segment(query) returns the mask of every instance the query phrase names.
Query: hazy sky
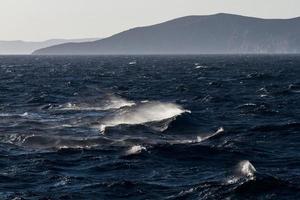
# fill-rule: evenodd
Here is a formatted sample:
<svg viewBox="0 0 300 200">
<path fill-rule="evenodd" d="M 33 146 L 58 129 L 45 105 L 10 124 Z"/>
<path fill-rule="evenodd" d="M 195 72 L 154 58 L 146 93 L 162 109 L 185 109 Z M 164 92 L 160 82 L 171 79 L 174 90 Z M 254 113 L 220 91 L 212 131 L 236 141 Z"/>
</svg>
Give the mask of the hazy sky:
<svg viewBox="0 0 300 200">
<path fill-rule="evenodd" d="M 290 18 L 300 16 L 300 0 L 0 0 L 0 40 L 15 40 L 17 39 L 38 41 L 53 38 L 75 38 L 98 37 L 105 37 L 132 27 L 148 25 L 187 15 L 200 15 L 217 13 L 222 12 L 246 15 L 267 18 Z"/>
</svg>

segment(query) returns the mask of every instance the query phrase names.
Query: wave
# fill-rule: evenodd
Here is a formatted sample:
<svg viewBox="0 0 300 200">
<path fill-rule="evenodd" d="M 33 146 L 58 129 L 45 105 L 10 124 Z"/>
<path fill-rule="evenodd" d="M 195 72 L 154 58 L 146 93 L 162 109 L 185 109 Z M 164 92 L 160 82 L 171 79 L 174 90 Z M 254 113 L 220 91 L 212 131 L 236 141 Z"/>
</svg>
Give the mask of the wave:
<svg viewBox="0 0 300 200">
<path fill-rule="evenodd" d="M 137 63 L 137 61 L 132 61 L 127 64 L 129 65 L 136 65 Z"/>
<path fill-rule="evenodd" d="M 133 146 L 129 149 L 126 151 L 126 155 L 133 155 L 140 154 L 142 152 L 147 150 L 146 147 L 140 145 L 136 145 L 134 146 Z"/>
<path fill-rule="evenodd" d="M 274 114 L 278 113 L 278 111 L 273 109 L 272 110 L 272 106 L 265 103 L 258 104 L 252 103 L 247 103 L 238 106 L 235 108 L 239 109 L 242 114 Z"/>
<path fill-rule="evenodd" d="M 225 128 L 221 127 L 214 133 L 209 135 L 203 136 L 197 136 L 197 142 L 202 142 L 218 135 L 224 133 L 224 129 Z"/>
<path fill-rule="evenodd" d="M 255 167 L 247 160 L 238 163 L 235 173 L 235 176 L 226 183 L 228 184 L 223 184 L 219 182 L 213 181 L 207 181 L 196 184 L 189 185 L 179 192 L 178 194 L 170 196 L 168 199 L 230 199 L 248 199 L 250 195 L 254 199 L 268 199 L 271 193 L 275 197 L 278 195 L 283 195 L 296 194 L 299 190 L 298 186 L 287 181 L 269 175 L 261 174 L 257 173 Z M 287 199 L 291 199 L 291 197 L 287 197 Z"/>
<path fill-rule="evenodd" d="M 300 93 L 300 84 L 298 83 L 296 84 L 290 84 L 288 88 L 289 90 L 296 93 Z"/>
<path fill-rule="evenodd" d="M 287 122 L 289 123 L 278 124 L 274 124 L 260 125 L 256 126 L 251 129 L 252 131 L 267 132 L 277 131 L 292 130 L 296 130 L 300 128 L 300 122 Z"/>
<path fill-rule="evenodd" d="M 203 65 L 195 65 L 195 69 L 206 69 L 210 67 Z"/>
<path fill-rule="evenodd" d="M 75 149 L 88 149 L 99 146 L 99 145 L 110 144 L 114 142 L 114 141 L 107 138 L 99 137 L 82 138 L 55 136 L 46 136 L 30 134 L 31 135 L 19 134 L 21 135 L 16 134 L 13 134 L 9 135 L 0 137 L 0 141 L 2 142 L 25 147 L 32 149 L 66 149 L 70 148 Z"/>
<path fill-rule="evenodd" d="M 256 172 L 256 169 L 255 168 L 250 161 L 246 160 L 245 161 L 241 161 L 238 165 L 237 172 L 241 175 L 252 178 L 252 176 L 253 178 Z"/>
<path fill-rule="evenodd" d="M 100 130 L 103 134 L 107 127 L 113 127 L 124 124 L 129 125 L 133 125 L 144 124 L 154 128 L 158 127 L 150 123 L 159 122 L 167 119 L 167 124 L 168 123 L 173 120 L 168 120 L 169 119 L 174 119 L 175 117 L 187 112 L 190 113 L 190 110 L 185 110 L 180 106 L 176 104 L 172 103 L 164 103 L 156 101 L 156 102 L 148 102 L 137 104 L 134 106 L 121 109 L 116 112 L 111 116 L 106 118 L 107 119 L 102 120 L 100 127 L 99 126 Z M 160 130 L 163 131 L 168 127 L 163 125 Z"/>
<path fill-rule="evenodd" d="M 253 180 L 255 178 L 256 170 L 255 168 L 250 161 L 246 160 L 242 161 L 240 161 L 236 167 L 234 171 L 234 175 L 230 177 L 227 181 L 228 184 L 234 184 L 249 180 Z"/>
<path fill-rule="evenodd" d="M 8 135 L 1 135 L 0 138 L 0 142 L 3 143 L 9 144 L 20 145 L 29 137 L 35 136 L 33 134 L 29 135 L 15 134 L 10 134 Z"/>
<path fill-rule="evenodd" d="M 267 73 L 254 72 L 256 73 L 251 73 L 246 76 L 246 80 L 247 79 L 262 80 L 275 78 L 277 77 L 271 74 Z"/>
<path fill-rule="evenodd" d="M 160 195 L 159 196 L 160 192 L 165 192 L 170 189 L 172 188 L 172 187 L 165 184 L 159 184 L 159 183 L 135 180 L 134 181 L 128 180 L 124 180 L 120 179 L 122 180 L 116 180 L 100 182 L 95 183 L 87 184 L 83 186 L 83 189 L 91 189 L 93 190 L 101 188 L 105 188 L 111 191 L 117 191 L 119 192 L 115 192 L 114 198 L 117 199 L 162 199 Z M 126 166 L 126 170 L 128 167 L 132 168 L 134 164 L 132 163 L 131 162 L 130 166 Z M 123 193 L 127 193 L 126 197 L 124 197 Z M 128 197 L 132 197 L 133 198 L 128 198 Z M 138 198 L 141 197 L 143 198 Z M 100 199 L 102 198 L 97 198 Z"/>
<path fill-rule="evenodd" d="M 236 173 L 236 177 L 235 179 L 231 179 L 231 184 L 233 183 L 237 183 L 238 185 L 235 189 L 235 193 L 244 195 L 248 193 L 251 194 L 255 193 L 258 195 L 263 195 L 271 191 L 274 193 L 288 192 L 288 193 L 292 192 L 299 191 L 299 187 L 296 185 L 289 183 L 289 182 L 267 174 L 262 174 L 257 172 L 255 168 L 250 161 L 246 160 L 245 161 L 241 161 L 238 165 Z"/>
<path fill-rule="evenodd" d="M 171 144 L 191 144 L 200 143 L 205 141 L 216 136 L 221 134 L 225 132 L 224 128 L 222 127 L 220 127 L 217 131 L 213 133 L 207 134 L 204 136 L 198 136 L 195 138 L 188 139 L 172 140 L 167 141 Z"/>
<path fill-rule="evenodd" d="M 235 192 L 236 194 L 244 196 L 256 194 L 256 195 L 261 197 L 265 197 L 265 195 L 271 192 L 273 193 L 271 194 L 276 194 L 276 196 L 281 194 L 298 194 L 297 196 L 299 197 L 299 186 L 296 185 L 284 180 L 282 180 L 276 177 L 260 174 L 262 175 L 258 176 L 254 179 L 249 180 L 241 183 L 235 188 Z M 299 199 L 299 198 L 291 197 L 286 198 L 289 199 Z M 258 199 L 266 199 L 264 198 L 255 198 Z"/>
<path fill-rule="evenodd" d="M 0 117 L 28 117 L 30 114 L 27 112 L 21 114 L 11 113 L 0 113 Z"/>
<path fill-rule="evenodd" d="M 92 110 L 99 111 L 103 111 L 113 109 L 118 109 L 124 107 L 129 107 L 134 105 L 136 104 L 132 101 L 129 101 L 120 97 L 110 95 L 103 100 L 99 102 L 95 103 L 66 103 L 66 104 L 61 106 L 60 110 L 66 110 L 85 111 L 94 111 Z M 99 106 L 94 106 L 97 105 Z"/>
</svg>

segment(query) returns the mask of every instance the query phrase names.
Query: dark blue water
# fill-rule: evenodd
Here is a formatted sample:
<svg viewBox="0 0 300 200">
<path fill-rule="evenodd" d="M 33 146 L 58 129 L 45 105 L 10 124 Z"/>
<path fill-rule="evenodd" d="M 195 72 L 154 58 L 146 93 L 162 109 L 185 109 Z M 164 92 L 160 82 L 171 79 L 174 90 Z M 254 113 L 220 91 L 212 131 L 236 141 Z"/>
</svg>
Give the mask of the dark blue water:
<svg viewBox="0 0 300 200">
<path fill-rule="evenodd" d="M 300 56 L 290 55 L 278 56 L 207 56 L 83 57 L 68 57 L 4 56 L 0 57 L 0 199 L 209 199 L 300 199 Z"/>
</svg>

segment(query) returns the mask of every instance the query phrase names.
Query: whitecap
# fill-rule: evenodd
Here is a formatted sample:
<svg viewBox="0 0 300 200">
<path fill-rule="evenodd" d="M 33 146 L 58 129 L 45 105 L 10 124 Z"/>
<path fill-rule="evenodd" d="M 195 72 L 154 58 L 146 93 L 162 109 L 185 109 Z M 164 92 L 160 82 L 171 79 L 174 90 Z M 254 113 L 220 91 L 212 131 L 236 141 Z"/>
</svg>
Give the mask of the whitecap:
<svg viewBox="0 0 300 200">
<path fill-rule="evenodd" d="M 239 162 L 237 166 L 236 167 L 234 176 L 231 176 L 226 182 L 229 184 L 233 184 L 237 183 L 246 179 L 247 180 L 253 180 L 255 177 L 256 170 L 255 168 L 250 161 L 246 160 Z"/>
<path fill-rule="evenodd" d="M 21 134 L 12 134 L 8 135 L 3 135 L 0 140 L 2 143 L 6 143 L 10 144 L 19 145 L 23 144 L 28 138 L 33 137 L 34 137 L 34 134 L 27 135 Z"/>
<path fill-rule="evenodd" d="M 15 116 L 22 117 L 27 117 L 30 115 L 28 114 L 30 113 L 26 112 L 21 114 L 11 113 L 0 113 L 0 117 L 17 117 Z"/>
<path fill-rule="evenodd" d="M 256 174 L 256 170 L 255 167 L 249 162 L 251 161 L 246 160 L 245 161 L 241 161 L 238 165 L 238 169 L 237 167 L 238 172 L 242 175 L 250 178 L 254 177 L 255 172 Z"/>
<path fill-rule="evenodd" d="M 0 113 L 0 117 L 5 117 L 14 116 L 12 114 L 6 113 Z"/>
<path fill-rule="evenodd" d="M 134 146 L 133 146 L 129 149 L 126 151 L 126 155 L 133 155 L 140 154 L 142 152 L 147 150 L 146 147 L 140 145 L 136 145 Z"/>
<path fill-rule="evenodd" d="M 233 184 L 237 183 L 240 179 L 237 177 L 233 177 L 229 178 L 226 182 L 229 184 Z"/>
<path fill-rule="evenodd" d="M 257 104 L 253 103 L 246 103 L 242 105 L 240 106 L 257 106 Z"/>
<path fill-rule="evenodd" d="M 299 85 L 295 84 L 290 84 L 288 88 L 289 90 L 296 93 L 300 93 L 300 85 L 298 84 Z"/>
<path fill-rule="evenodd" d="M 136 103 L 132 101 L 129 101 L 123 98 L 112 96 L 108 99 L 108 100 L 107 104 L 103 107 L 105 111 L 106 110 L 113 109 L 118 109 L 124 107 L 129 107 L 135 105 Z"/>
<path fill-rule="evenodd" d="M 30 114 L 27 112 L 24 113 L 19 116 L 24 117 L 26 117 Z"/>
<path fill-rule="evenodd" d="M 104 132 L 106 127 L 112 127 L 124 124 L 128 125 L 147 124 L 145 123 L 159 122 L 164 120 L 171 119 L 182 114 L 186 112 L 190 113 L 190 110 L 185 110 L 180 106 L 176 104 L 172 103 L 152 102 L 147 102 L 139 104 L 138 105 L 122 109 L 117 112 L 115 112 L 112 116 L 108 117 L 102 121 L 99 127 L 100 131 Z"/>
<path fill-rule="evenodd" d="M 132 61 L 127 64 L 132 65 L 134 65 L 138 63 L 136 61 Z"/>
<path fill-rule="evenodd" d="M 194 68 L 197 69 L 204 69 L 209 68 L 207 66 L 199 65 L 198 65 Z"/>
<path fill-rule="evenodd" d="M 209 135 L 203 136 L 197 136 L 197 142 L 202 142 L 215 136 L 220 134 L 224 132 L 224 128 L 222 127 L 221 127 L 214 133 Z"/>
<path fill-rule="evenodd" d="M 61 187 L 67 185 L 70 181 L 68 177 L 63 177 L 56 183 L 54 183 L 54 187 Z"/>
<path fill-rule="evenodd" d="M 70 149 L 68 148 L 77 149 L 88 149 L 109 143 L 111 142 L 109 139 L 96 137 L 81 137 L 59 136 L 52 136 L 34 135 L 30 135 L 28 136 L 20 136 L 13 140 L 12 143 L 15 144 L 30 148 L 41 149 Z"/>
<path fill-rule="evenodd" d="M 101 105 L 99 106 L 99 102 L 97 106 L 91 104 L 85 103 L 66 103 L 65 105 L 61 106 L 61 110 L 66 110 L 85 111 L 103 111 L 113 109 L 118 109 L 124 107 L 129 107 L 135 105 L 135 102 L 131 101 L 129 101 L 120 97 L 112 96 L 110 96 L 102 102 L 100 102 Z"/>
</svg>

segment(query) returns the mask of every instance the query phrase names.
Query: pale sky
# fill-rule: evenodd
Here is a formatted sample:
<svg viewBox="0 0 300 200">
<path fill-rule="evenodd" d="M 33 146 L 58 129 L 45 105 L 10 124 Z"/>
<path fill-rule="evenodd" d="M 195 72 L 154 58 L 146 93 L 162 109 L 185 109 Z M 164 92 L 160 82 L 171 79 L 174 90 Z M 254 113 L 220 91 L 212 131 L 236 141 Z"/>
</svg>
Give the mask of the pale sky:
<svg viewBox="0 0 300 200">
<path fill-rule="evenodd" d="M 101 37 L 106 37 L 124 30 L 138 26 L 142 26 L 149 25 L 188 15 L 202 15 L 218 13 L 228 13 L 267 18 L 291 18 L 300 16 L 300 0 L 0 0 L 0 40 L 27 40 L 36 41 L 54 38 L 78 38 Z"/>
</svg>

